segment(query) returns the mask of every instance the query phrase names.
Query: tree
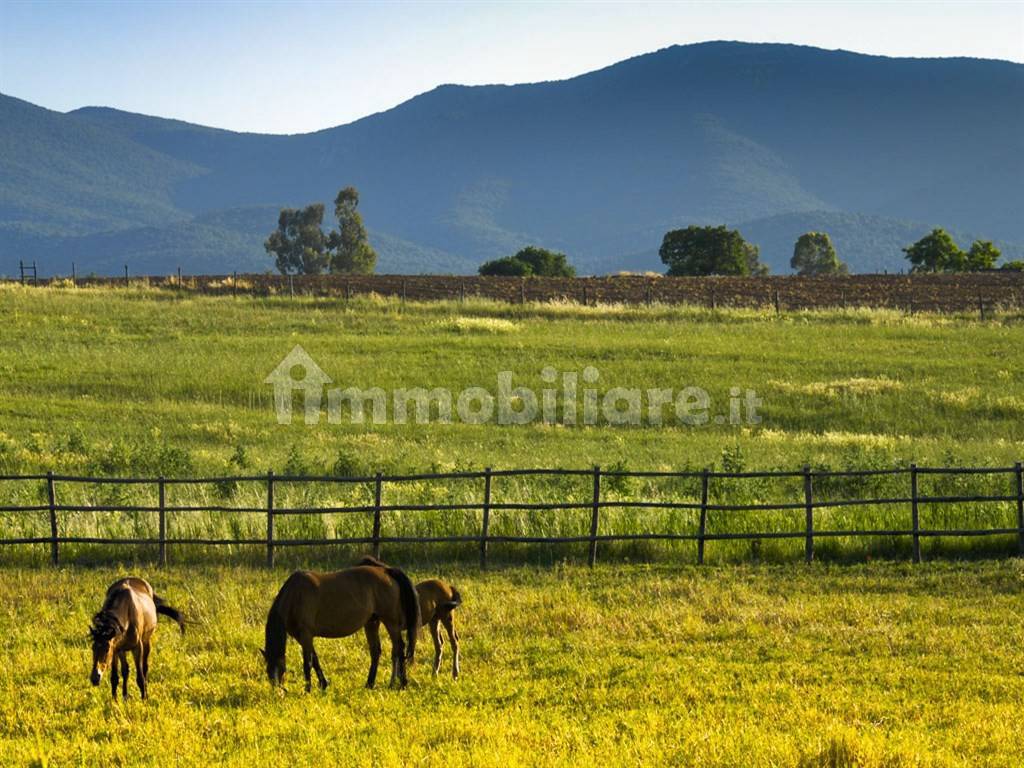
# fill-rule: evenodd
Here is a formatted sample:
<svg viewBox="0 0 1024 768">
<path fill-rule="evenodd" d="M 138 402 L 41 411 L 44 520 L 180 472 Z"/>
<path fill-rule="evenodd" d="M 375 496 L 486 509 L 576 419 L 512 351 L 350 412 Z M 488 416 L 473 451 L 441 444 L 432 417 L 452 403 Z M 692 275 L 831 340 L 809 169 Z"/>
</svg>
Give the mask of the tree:
<svg viewBox="0 0 1024 768">
<path fill-rule="evenodd" d="M 532 270 L 532 274 L 539 276 L 558 277 L 574 277 L 576 273 L 575 269 L 568 263 L 566 254 L 534 246 L 527 246 L 516 253 L 513 258 L 529 264 Z"/>
<path fill-rule="evenodd" d="M 945 229 L 936 228 L 912 245 L 903 249 L 912 265 L 912 272 L 953 272 L 962 271 L 964 267 L 966 256 Z"/>
<path fill-rule="evenodd" d="M 513 256 L 509 256 L 483 263 L 478 269 L 479 275 L 490 276 L 528 276 L 533 274 L 532 267 L 528 263 Z"/>
<path fill-rule="evenodd" d="M 1001 258 L 1001 251 L 990 241 L 975 240 L 967 253 L 965 261 L 965 267 L 967 271 L 974 271 L 994 269 L 996 262 Z"/>
<path fill-rule="evenodd" d="M 478 270 L 481 275 L 530 276 L 561 277 L 574 277 L 577 271 L 568 263 L 566 254 L 534 246 L 527 246 L 519 251 L 513 256 L 485 262 Z"/>
<path fill-rule="evenodd" d="M 800 275 L 810 276 L 821 275 L 842 275 L 848 273 L 848 268 L 838 257 L 828 234 L 820 232 L 809 232 L 800 236 L 795 244 L 793 256 L 789 265 Z"/>
<path fill-rule="evenodd" d="M 330 261 L 331 272 L 338 273 L 372 274 L 375 268 L 377 255 L 369 243 L 367 233 L 360 214 L 357 210 L 359 199 L 358 191 L 350 186 L 339 191 L 335 201 L 335 212 L 339 225 L 338 231 L 332 231 L 328 237 L 329 248 L 333 251 Z"/>
<path fill-rule="evenodd" d="M 659 252 L 662 262 L 669 266 L 667 275 L 742 275 L 767 273 L 767 268 L 758 261 L 759 250 L 756 246 L 747 243 L 737 230 L 728 230 L 725 226 L 711 227 L 690 226 L 685 229 L 672 230 L 665 235 Z"/>
<path fill-rule="evenodd" d="M 277 230 L 272 233 L 264 243 L 265 250 L 276 255 L 276 267 L 283 274 L 319 274 L 327 267 L 330 261 L 328 250 L 328 240 L 321 229 L 324 210 L 323 204 L 315 203 L 301 209 L 284 208 L 280 212 Z"/>
<path fill-rule="evenodd" d="M 1006 262 L 1001 265 L 1000 269 L 1005 270 L 1024 271 L 1024 260 L 1015 260 Z"/>
<path fill-rule="evenodd" d="M 759 245 L 744 242 L 744 246 L 745 258 L 748 274 L 755 276 L 764 276 L 768 275 L 770 271 L 768 265 L 759 261 Z"/>
</svg>

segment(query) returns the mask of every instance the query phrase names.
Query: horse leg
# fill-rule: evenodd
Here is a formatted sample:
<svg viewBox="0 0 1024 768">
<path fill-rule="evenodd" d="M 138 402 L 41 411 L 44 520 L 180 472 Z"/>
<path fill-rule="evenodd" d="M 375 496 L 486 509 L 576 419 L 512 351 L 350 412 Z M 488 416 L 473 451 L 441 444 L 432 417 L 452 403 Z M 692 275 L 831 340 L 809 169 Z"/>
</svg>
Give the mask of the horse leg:
<svg viewBox="0 0 1024 768">
<path fill-rule="evenodd" d="M 143 671 L 143 660 L 145 653 L 144 645 L 141 645 L 131 651 L 136 674 L 136 681 L 140 691 L 141 698 L 145 700 L 147 696 L 146 683 L 145 677 Z"/>
<path fill-rule="evenodd" d="M 118 672 L 118 660 L 116 656 L 111 658 L 110 669 L 110 677 L 112 696 L 113 700 L 117 701 L 117 693 L 119 677 Z"/>
<path fill-rule="evenodd" d="M 406 670 L 405 645 L 402 635 L 401 626 L 397 625 L 385 625 L 391 639 L 392 651 L 392 674 L 390 685 L 394 687 L 396 679 L 402 689 L 407 685 Z"/>
<path fill-rule="evenodd" d="M 121 676 L 122 680 L 122 696 L 126 701 L 128 697 L 128 691 L 129 667 L 126 653 L 122 652 L 119 655 Z"/>
<path fill-rule="evenodd" d="M 328 682 L 321 668 L 317 652 L 316 652 L 311 643 L 312 653 L 312 662 L 313 668 L 317 675 L 321 690 L 325 690 L 328 686 Z"/>
<path fill-rule="evenodd" d="M 376 619 L 372 619 L 364 628 L 368 644 L 371 662 L 366 687 L 371 689 L 374 687 L 379 661 L 381 654 L 381 645 L 379 633 L 380 622 Z"/>
<path fill-rule="evenodd" d="M 305 682 L 305 692 L 310 694 L 311 688 L 311 679 L 312 657 L 313 652 L 312 647 L 312 642 L 311 638 L 305 637 L 299 642 L 302 650 L 303 666 L 303 671 Z"/>
<path fill-rule="evenodd" d="M 443 623 L 452 648 L 453 662 L 453 678 L 458 679 L 460 668 L 459 643 L 458 634 L 454 626 L 453 615 L 449 613 L 441 619 Z"/>
<path fill-rule="evenodd" d="M 443 641 L 439 628 L 439 621 L 436 617 L 430 620 L 430 632 L 434 643 L 435 653 L 433 668 L 433 675 L 437 675 L 441 665 Z"/>
<path fill-rule="evenodd" d="M 152 645 L 152 639 L 150 638 L 143 644 L 142 667 L 142 671 L 143 677 L 146 683 L 147 693 L 148 695 L 148 683 L 149 661 Z"/>
</svg>

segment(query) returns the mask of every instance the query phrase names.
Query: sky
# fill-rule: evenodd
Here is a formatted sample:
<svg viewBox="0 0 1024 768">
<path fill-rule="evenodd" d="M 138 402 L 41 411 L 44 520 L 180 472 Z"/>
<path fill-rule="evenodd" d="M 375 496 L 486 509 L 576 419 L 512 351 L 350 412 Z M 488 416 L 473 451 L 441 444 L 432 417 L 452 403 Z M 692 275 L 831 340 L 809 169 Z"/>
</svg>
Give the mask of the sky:
<svg viewBox="0 0 1024 768">
<path fill-rule="evenodd" d="M 0 0 L 0 91 L 60 112 L 88 105 L 100 105 L 235 130 L 268 133 L 307 132 L 346 123 L 393 106 L 441 84 L 523 83 L 566 78 L 671 45 L 713 40 L 795 43 L 881 55 L 924 57 L 970 56 L 1024 62 L 1024 2 L 656 2 L 135 2 L 31 2 Z"/>
</svg>

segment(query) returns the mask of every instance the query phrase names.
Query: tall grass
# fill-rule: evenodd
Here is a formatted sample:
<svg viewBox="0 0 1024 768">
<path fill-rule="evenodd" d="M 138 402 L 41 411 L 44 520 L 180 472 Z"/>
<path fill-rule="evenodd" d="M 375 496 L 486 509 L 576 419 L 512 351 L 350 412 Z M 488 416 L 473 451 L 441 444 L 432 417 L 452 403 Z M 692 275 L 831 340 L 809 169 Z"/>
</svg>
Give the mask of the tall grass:
<svg viewBox="0 0 1024 768">
<path fill-rule="evenodd" d="M 0 474 L 54 472 L 106 476 L 212 476 L 266 473 L 349 475 L 536 467 L 678 470 L 715 469 L 865 469 L 921 464 L 1006 466 L 1024 457 L 1020 428 L 1024 407 L 1024 327 L 1013 313 L 980 322 L 969 316 L 907 315 L 888 310 L 811 311 L 776 316 L 772 311 L 653 306 L 508 305 L 484 301 L 407 303 L 373 297 L 338 299 L 183 296 L 152 289 L 36 289 L 0 286 Z M 513 370 L 516 383 L 540 390 L 545 365 L 564 371 L 599 368 L 598 389 L 702 386 L 720 404 L 734 385 L 754 389 L 763 400 L 761 424 L 651 427 L 439 424 L 276 424 L 265 375 L 299 342 L 341 386 L 492 388 L 500 370 Z M 589 511 L 496 511 L 491 525 L 494 535 L 577 535 L 589 533 Z M 263 537 L 266 523 L 258 513 L 171 513 L 170 536 Z M 478 510 L 445 513 L 386 513 L 383 535 L 476 535 L 481 522 Z M 61 534 L 87 536 L 153 536 L 155 513 L 61 513 Z M 589 478 L 496 481 L 494 499 L 510 502 L 587 502 Z M 692 511 L 602 510 L 602 533 L 688 532 L 697 524 Z M 259 483 L 171 487 L 168 504 L 262 507 L 266 493 Z M 1012 504 L 922 506 L 923 526 L 1012 527 Z M 362 536 L 369 532 L 366 514 L 281 517 L 277 535 L 290 538 Z M 479 483 L 456 481 L 385 487 L 385 503 L 478 503 L 483 493 Z M 154 486 L 58 485 L 59 502 L 80 505 L 154 505 Z M 803 489 L 797 481 L 717 482 L 711 500 L 732 503 L 801 502 Z M 906 528 L 910 509 L 905 504 L 818 512 L 818 528 Z M 334 506 L 370 503 L 372 491 L 364 485 L 293 487 L 280 485 L 279 506 Z M 699 491 L 693 482 L 656 480 L 606 481 L 605 499 L 695 501 Z M 766 514 L 712 512 L 708 532 L 801 530 L 802 511 Z M 904 540 L 839 538 L 817 543 L 820 557 L 903 556 Z M 803 542 L 763 540 L 757 543 L 710 543 L 709 559 L 798 557 Z M 601 544 L 606 556 L 685 560 L 694 557 L 691 543 Z M 905 477 L 865 479 L 818 490 L 848 497 L 907 496 Z M 978 541 L 927 540 L 926 553 L 1002 552 L 1014 544 L 1009 537 Z M 580 556 L 582 547 L 493 546 L 492 556 L 546 560 Z M 46 514 L 0 513 L 3 536 L 49 535 Z M 0 505 L 44 503 L 43 483 L 0 482 Z M 963 476 L 963 493 L 1008 494 L 1008 478 Z M 460 558 L 475 558 L 474 545 L 436 546 L 432 551 Z M 258 558 L 259 551 L 218 549 L 220 556 Z M 330 550 L 294 552 L 294 557 L 332 557 Z M 68 547 L 67 555 L 89 557 L 94 547 Z M 121 555 L 151 557 L 149 550 L 124 549 Z M 39 547 L 18 554 L 30 559 L 46 555 Z"/>
</svg>

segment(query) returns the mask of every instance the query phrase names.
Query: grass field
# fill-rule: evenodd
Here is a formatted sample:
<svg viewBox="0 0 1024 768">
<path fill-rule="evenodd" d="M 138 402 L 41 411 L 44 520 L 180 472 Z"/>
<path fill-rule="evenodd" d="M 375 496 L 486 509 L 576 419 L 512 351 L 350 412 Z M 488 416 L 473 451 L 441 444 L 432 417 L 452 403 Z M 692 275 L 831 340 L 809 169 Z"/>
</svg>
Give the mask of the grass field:
<svg viewBox="0 0 1024 768">
<path fill-rule="evenodd" d="M 0 473 L 41 472 L 166 476 L 280 472 L 346 474 L 543 466 L 666 469 L 872 468 L 908 464 L 1010 465 L 1024 455 L 1020 429 L 1024 408 L 1024 325 L 1015 313 L 980 322 L 974 318 L 863 310 L 791 313 L 689 308 L 435 302 L 410 304 L 367 297 L 355 299 L 184 297 L 148 289 L 36 289 L 4 286 L 0 291 Z M 340 387 L 487 387 L 493 392 L 498 371 L 512 370 L 515 384 L 542 390 L 542 368 L 579 372 L 591 365 L 601 373 L 595 389 L 698 386 L 710 393 L 712 414 L 723 413 L 731 388 L 752 389 L 762 401 L 760 424 L 621 426 L 414 424 L 277 424 L 266 376 L 296 343 L 303 346 Z M 153 535 L 156 516 L 75 513 L 61 519 L 64 534 Z M 586 529 L 585 514 L 506 514 L 495 520 L 494 533 L 576 534 Z M 172 518 L 171 535 L 261 535 L 262 517 L 195 515 Z M 443 516 L 394 515 L 385 522 L 385 533 L 476 532 L 478 514 Z M 572 483 L 496 485 L 496 500 L 585 499 L 589 489 L 585 480 Z M 155 488 L 61 487 L 64 503 L 155 503 Z M 1013 525 L 1013 509 L 1005 505 L 923 510 L 924 526 L 984 521 Z M 290 519 L 279 536 L 366 535 L 365 519 Z M 604 521 L 610 532 L 692 527 L 692 518 L 627 510 Z M 335 488 L 282 489 L 280 504 L 366 503 L 370 489 L 362 485 L 340 496 Z M 418 485 L 391 491 L 385 501 L 479 500 L 479 487 Z M 169 502 L 261 505 L 262 488 L 209 486 Z M 719 498 L 761 501 L 799 499 L 799 482 L 716 487 Z M 937 481 L 921 493 L 1012 493 L 1006 477 Z M 648 482 L 606 490 L 612 497 L 693 499 L 695 487 Z M 756 520 L 749 515 L 711 520 L 712 527 L 782 530 L 800 523 L 780 514 Z M 0 515 L 6 535 L 49 533 L 44 515 Z M 0 483 L 0 503 L 38 503 L 45 497 L 41 484 Z M 905 525 L 906 509 L 881 507 L 857 513 L 868 526 Z M 837 542 L 835 549 L 860 555 L 902 551 L 898 542 L 882 540 L 868 546 Z M 907 490 L 866 481 L 833 490 L 854 496 Z M 671 548 L 621 547 L 623 556 L 656 558 Z M 758 554 L 789 556 L 800 549 L 799 543 L 764 546 Z M 1006 550 L 1009 541 L 928 544 Z M 709 553 L 745 557 L 750 548 L 721 544 Z M 854 525 L 838 511 L 822 524 Z M 556 561 L 567 552 L 554 550 L 529 556 Z M 38 547 L 17 557 L 40 559 L 46 554 Z"/>
<path fill-rule="evenodd" d="M 825 566 L 732 566 L 700 569 L 635 566 L 511 568 L 491 574 L 424 564 L 410 570 L 413 576 L 443 575 L 458 585 L 466 600 L 457 615 L 462 637 L 463 675 L 454 683 L 447 663 L 436 680 L 429 675 L 430 641 L 422 639 L 407 691 L 362 689 L 368 662 L 363 636 L 317 643 L 331 686 L 326 693 L 302 694 L 299 650 L 291 644 L 286 695 L 271 692 L 258 656 L 266 610 L 286 572 L 247 568 L 191 567 L 146 572 L 159 592 L 196 622 L 184 637 L 162 619 L 151 670 L 150 701 L 112 704 L 107 684 L 92 689 L 86 628 L 107 584 L 124 571 L 108 568 L 0 569 L 0 634 L 4 639 L 4 673 L 0 678 L 0 761 L 5 765 L 86 765 L 223 766 L 362 765 L 526 766 L 557 765 L 847 766 L 1019 766 L 1024 700 L 1024 569 L 1018 560 L 964 564 Z"/>
<path fill-rule="evenodd" d="M 409 691 L 363 690 L 368 660 L 362 637 L 318 643 L 331 686 L 326 694 L 301 694 L 297 648 L 291 647 L 288 694 L 270 692 L 258 656 L 266 610 L 290 566 L 342 567 L 360 552 L 341 546 L 281 551 L 277 570 L 259 569 L 260 548 L 187 549 L 171 546 L 171 567 L 155 569 L 153 548 L 65 546 L 60 569 L 44 568 L 45 546 L 4 548 L 0 568 L 0 765 L 384 765 L 1017 766 L 1024 732 L 1024 567 L 1020 560 L 990 558 L 1013 550 L 1013 537 L 925 541 L 925 565 L 890 561 L 908 556 L 908 541 L 835 539 L 818 543 L 816 564 L 801 563 L 802 542 L 708 543 L 709 567 L 695 568 L 693 544 L 602 544 L 596 569 L 581 568 L 586 546 L 492 546 L 493 570 L 473 569 L 476 545 L 385 547 L 383 555 L 419 578 L 440 575 L 462 590 L 463 678 L 430 678 L 430 641 L 422 642 Z M 91 475 L 362 474 L 530 467 L 657 469 L 887 468 L 909 464 L 1006 466 L 1024 458 L 1024 321 L 1006 312 L 988 320 L 864 310 L 783 314 L 689 308 L 467 303 L 176 296 L 146 289 L 31 289 L 0 287 L 0 474 L 54 472 Z M 595 389 L 702 387 L 719 413 L 732 387 L 755 390 L 762 422 L 695 426 L 392 424 L 277 424 L 265 377 L 299 343 L 340 386 L 492 388 L 503 369 L 520 385 L 543 389 L 542 369 L 601 372 Z M 108 687 L 90 688 L 87 625 L 108 583 L 127 570 L 144 576 L 194 621 L 184 638 L 164 625 L 155 651 L 149 703 L 111 704 Z M 63 535 L 153 536 L 157 521 L 151 513 L 73 512 L 60 515 Z M 172 513 L 172 536 L 262 536 L 262 514 Z M 547 480 L 495 481 L 495 501 L 584 501 L 589 478 Z M 585 532 L 586 512 L 499 513 L 491 533 L 546 535 Z M 921 506 L 924 527 L 1014 525 L 1012 504 Z M 479 513 L 388 513 L 384 534 L 476 533 Z M 624 509 L 602 517 L 602 532 L 683 531 L 696 525 L 693 513 Z M 170 489 L 168 503 L 261 506 L 266 492 L 257 482 Z M 454 481 L 387 488 L 385 504 L 479 501 L 479 484 Z M 60 503 L 154 504 L 155 487 L 61 484 Z M 281 518 L 278 537 L 366 535 L 366 515 Z M 607 481 L 604 499 L 693 499 L 699 490 L 691 480 Z M 371 488 L 280 485 L 279 507 L 367 503 Z M 715 499 L 741 503 L 801 499 L 800 480 L 716 484 Z M 818 527 L 905 527 L 907 505 L 819 512 Z M 922 477 L 921 494 L 1012 493 L 1008 477 Z M 708 530 L 800 530 L 802 514 L 713 514 Z M 821 483 L 819 497 L 905 496 L 903 477 Z M 0 513 L 1 536 L 49 534 L 45 513 Z M 41 482 L 0 481 L 0 505 L 44 503 Z"/>
</svg>

